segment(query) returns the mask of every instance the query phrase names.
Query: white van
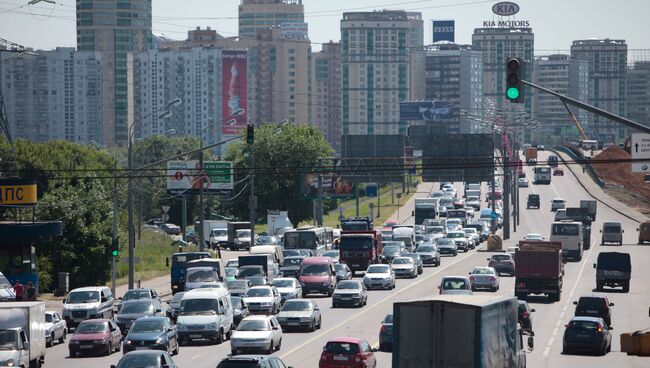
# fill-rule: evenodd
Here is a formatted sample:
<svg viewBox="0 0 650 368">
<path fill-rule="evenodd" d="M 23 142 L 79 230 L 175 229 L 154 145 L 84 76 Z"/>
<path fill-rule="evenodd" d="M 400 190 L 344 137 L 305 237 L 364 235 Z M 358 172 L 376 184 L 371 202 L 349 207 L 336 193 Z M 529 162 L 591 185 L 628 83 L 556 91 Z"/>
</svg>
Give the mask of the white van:
<svg viewBox="0 0 650 368">
<path fill-rule="evenodd" d="M 177 320 L 177 330 L 180 345 L 190 341 L 199 340 L 206 340 L 215 341 L 221 343 L 229 339 L 234 329 L 234 314 L 229 291 L 223 288 L 204 288 L 189 291 L 184 294 L 181 300 L 179 314 Z"/>
<path fill-rule="evenodd" d="M 415 232 L 413 227 L 401 227 L 393 227 L 393 232 L 392 241 L 404 241 L 406 247 L 409 251 L 413 251 L 415 247 Z"/>
<path fill-rule="evenodd" d="M 83 321 L 89 319 L 113 319 L 113 309 L 115 301 L 110 288 L 105 287 L 85 287 L 74 289 L 68 293 L 63 305 L 63 317 L 66 321 L 68 328 L 74 329 Z"/>
<path fill-rule="evenodd" d="M 275 263 L 279 264 L 279 265 L 283 264 L 284 259 L 282 246 L 278 245 L 257 245 L 250 248 L 249 254 L 254 255 L 271 255 Z"/>
<path fill-rule="evenodd" d="M 601 231 L 602 235 L 602 239 L 601 244 L 612 243 L 616 243 L 622 245 L 624 231 L 620 222 L 604 222 Z"/>
<path fill-rule="evenodd" d="M 583 233 L 582 222 L 563 221 L 559 222 L 552 222 L 551 229 L 550 242 L 562 242 L 562 253 L 565 258 L 570 258 L 577 261 L 581 261 L 584 249 L 583 244 Z"/>
</svg>

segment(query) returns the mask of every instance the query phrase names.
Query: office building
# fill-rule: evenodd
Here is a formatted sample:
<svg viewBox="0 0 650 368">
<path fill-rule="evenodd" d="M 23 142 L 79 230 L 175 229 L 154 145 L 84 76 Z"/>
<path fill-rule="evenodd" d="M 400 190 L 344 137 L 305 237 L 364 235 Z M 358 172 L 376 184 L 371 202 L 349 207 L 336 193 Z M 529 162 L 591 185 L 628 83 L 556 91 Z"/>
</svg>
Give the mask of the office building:
<svg viewBox="0 0 650 368">
<path fill-rule="evenodd" d="M 320 52 L 312 54 L 312 75 L 311 116 L 310 123 L 317 126 L 325 137 L 330 145 L 336 152 L 340 152 L 342 115 L 341 104 L 342 95 L 341 66 L 341 43 L 331 42 L 323 44 Z"/>
<path fill-rule="evenodd" d="M 255 38 L 259 30 L 267 29 L 273 27 L 279 27 L 284 23 L 289 23 L 293 24 L 300 23 L 304 23 L 304 7 L 301 0 L 241 0 L 239 7 L 239 36 L 244 37 Z"/>
<path fill-rule="evenodd" d="M 635 62 L 632 67 L 627 70 L 627 117 L 632 120 L 650 127 L 650 62 L 646 61 Z"/>
<path fill-rule="evenodd" d="M 136 53 L 150 48 L 152 43 L 151 26 L 152 0 L 109 1 L 93 0 L 76 0 L 77 24 L 77 50 L 82 51 L 99 51 L 102 55 L 102 78 L 104 115 L 103 120 L 102 143 L 110 146 L 115 145 L 125 145 L 128 139 L 129 127 L 133 122 L 133 106 L 132 101 L 129 97 L 129 75 L 127 54 L 131 52 Z"/>
<path fill-rule="evenodd" d="M 0 83 L 10 131 L 14 139 L 19 138 L 42 142 L 53 140 L 64 140 L 77 143 L 101 142 L 102 132 L 102 115 L 103 99 L 101 54 L 93 51 L 77 51 L 73 48 L 59 48 L 49 51 L 38 51 L 19 56 L 12 52 L 0 52 L 0 60 L 1 66 Z"/>
<path fill-rule="evenodd" d="M 628 48 L 625 40 L 600 39 L 574 40 L 571 47 L 571 55 L 572 59 L 586 60 L 589 66 L 589 102 L 595 106 L 621 116 L 625 116 L 627 108 L 626 103 L 626 84 L 627 54 Z M 628 134 L 628 129 L 619 123 L 612 122 L 608 119 L 590 113 L 589 122 L 597 134 L 596 138 L 605 143 L 616 143 L 622 141 Z"/>
<path fill-rule="evenodd" d="M 396 10 L 383 10 L 370 12 L 345 12 L 341 21 L 342 65 L 342 135 L 407 135 L 408 123 L 399 120 L 399 101 L 424 99 L 424 77 L 423 23 L 421 13 L 414 13 Z"/>
</svg>

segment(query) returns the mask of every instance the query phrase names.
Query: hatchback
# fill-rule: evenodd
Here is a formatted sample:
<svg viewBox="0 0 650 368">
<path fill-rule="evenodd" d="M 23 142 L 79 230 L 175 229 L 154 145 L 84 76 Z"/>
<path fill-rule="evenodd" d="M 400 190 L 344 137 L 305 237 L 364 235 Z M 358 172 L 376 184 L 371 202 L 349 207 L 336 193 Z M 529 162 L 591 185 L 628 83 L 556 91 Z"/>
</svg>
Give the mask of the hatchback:
<svg viewBox="0 0 650 368">
<path fill-rule="evenodd" d="M 485 288 L 495 292 L 499 290 L 500 282 L 499 277 L 495 269 L 491 267 L 475 267 L 470 274 L 470 278 L 472 291 L 474 291 L 480 288 Z"/>
<path fill-rule="evenodd" d="M 102 319 L 97 319 L 93 320 L 88 320 L 81 322 L 70 339 L 69 344 L 69 349 L 70 357 L 74 358 L 78 353 L 102 353 L 105 355 L 109 355 L 116 351 L 120 351 L 122 334 L 118 326 L 112 320 Z"/>
<path fill-rule="evenodd" d="M 615 304 L 609 302 L 607 297 L 603 296 L 592 296 L 583 296 L 572 304 L 576 305 L 574 316 L 579 316 L 598 317 L 603 319 L 607 326 L 611 326 L 611 308 L 609 308 Z"/>
<path fill-rule="evenodd" d="M 123 351 L 125 354 L 131 351 L 151 349 L 152 350 L 162 350 L 174 355 L 178 354 L 179 350 L 179 346 L 178 335 L 175 327 L 167 317 L 142 317 L 135 321 L 130 331 L 124 339 L 123 346 Z"/>
<path fill-rule="evenodd" d="M 489 262 L 488 266 L 492 267 L 496 270 L 498 275 L 501 275 L 502 273 L 506 273 L 512 276 L 515 272 L 515 264 L 514 259 L 512 255 L 508 253 L 501 253 L 497 254 L 493 254 L 490 258 L 486 258 Z"/>
<path fill-rule="evenodd" d="M 163 351 L 153 351 L 149 350 L 147 351 L 137 351 L 131 352 L 123 356 L 116 365 L 111 365 L 110 368 L 133 368 L 137 367 L 158 368 L 178 368 L 169 354 Z"/>
<path fill-rule="evenodd" d="M 319 363 L 319 368 L 376 368 L 377 364 L 374 353 L 377 349 L 373 349 L 367 341 L 358 338 L 348 337 L 342 337 L 329 340 L 323 349 Z"/>
<path fill-rule="evenodd" d="M 568 354 L 575 351 L 586 351 L 595 352 L 601 355 L 607 354 L 611 349 L 611 332 L 612 328 L 608 326 L 602 318 L 592 317 L 573 317 L 571 321 L 564 327 L 566 327 L 563 338 L 563 353 Z"/>
</svg>

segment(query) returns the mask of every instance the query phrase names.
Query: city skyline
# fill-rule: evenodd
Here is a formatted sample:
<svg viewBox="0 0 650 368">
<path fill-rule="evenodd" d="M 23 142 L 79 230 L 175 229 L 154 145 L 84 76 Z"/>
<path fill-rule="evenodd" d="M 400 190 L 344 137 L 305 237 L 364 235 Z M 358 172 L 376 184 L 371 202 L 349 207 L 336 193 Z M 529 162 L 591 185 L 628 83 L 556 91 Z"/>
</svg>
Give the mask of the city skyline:
<svg viewBox="0 0 650 368">
<path fill-rule="evenodd" d="M 521 10 L 515 18 L 519 20 L 528 20 L 536 35 L 536 55 L 545 55 L 558 52 L 569 53 L 571 42 L 578 39 L 597 38 L 625 39 L 629 45 L 632 63 L 635 53 L 650 53 L 650 40 L 643 36 L 650 31 L 644 17 L 650 10 L 650 3 L 642 0 L 632 0 L 614 3 L 606 0 L 574 0 L 570 2 L 555 0 L 540 2 L 529 0 L 519 0 Z M 473 29 L 483 27 L 483 21 L 494 20 L 495 16 L 491 12 L 491 5 L 497 1 L 470 1 L 456 4 L 452 1 L 407 1 L 387 0 L 381 1 L 357 0 L 354 7 L 342 0 L 321 1 L 303 0 L 305 11 L 305 20 L 309 25 L 309 36 L 314 44 L 314 50 L 319 50 L 321 43 L 340 40 L 340 21 L 344 11 L 370 11 L 374 9 L 398 9 L 421 12 L 424 22 L 424 44 L 431 43 L 431 19 L 456 19 L 456 39 L 458 43 L 470 44 Z M 76 47 L 74 0 L 59 0 L 55 6 L 47 4 L 30 6 L 21 0 L 9 0 L 0 4 L 0 19 L 4 25 L 2 38 L 36 49 L 53 49 L 57 47 Z M 194 6 L 190 8 L 177 7 L 177 2 L 169 0 L 155 0 L 153 4 L 153 31 L 155 35 L 175 39 L 185 39 L 188 29 L 210 26 L 226 38 L 236 36 L 238 31 L 238 1 L 221 1 L 218 5 L 208 0 L 193 0 Z M 613 14 L 620 14 L 625 16 L 609 17 Z"/>
</svg>

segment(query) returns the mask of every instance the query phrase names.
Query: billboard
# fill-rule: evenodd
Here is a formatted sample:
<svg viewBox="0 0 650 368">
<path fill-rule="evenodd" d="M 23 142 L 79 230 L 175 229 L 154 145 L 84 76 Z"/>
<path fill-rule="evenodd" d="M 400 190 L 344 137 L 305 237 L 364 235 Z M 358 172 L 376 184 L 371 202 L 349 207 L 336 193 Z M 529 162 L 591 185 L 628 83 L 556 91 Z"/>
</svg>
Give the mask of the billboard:
<svg viewBox="0 0 650 368">
<path fill-rule="evenodd" d="M 282 38 L 295 39 L 308 39 L 308 24 L 306 23 L 282 22 L 280 28 Z"/>
<path fill-rule="evenodd" d="M 210 194 L 230 195 L 233 191 L 233 163 L 221 161 L 217 162 L 203 162 L 204 171 L 200 169 L 200 164 L 198 160 L 189 160 L 187 161 L 171 161 L 167 162 L 167 191 L 176 193 L 183 192 L 189 194 L 195 194 L 200 192 L 201 186 L 201 178 L 205 180 L 204 192 Z"/>
<path fill-rule="evenodd" d="M 322 174 L 323 190 L 323 196 L 327 198 L 346 198 L 354 196 L 354 184 L 343 177 L 342 171 L 346 171 L 342 166 L 343 160 L 333 158 L 322 163 L 321 166 L 322 173 L 312 172 L 303 174 L 302 189 L 302 193 L 309 197 L 318 198 L 318 177 Z"/>
<path fill-rule="evenodd" d="M 433 29 L 433 35 L 432 42 L 444 41 L 455 42 L 455 20 L 432 20 Z"/>
<path fill-rule="evenodd" d="M 405 121 L 422 120 L 428 122 L 435 122 L 454 118 L 454 112 L 455 110 L 453 102 L 445 101 L 406 101 L 400 103 L 400 120 Z"/>
<path fill-rule="evenodd" d="M 424 181 L 476 181 L 480 182 L 491 181 L 494 174 L 494 142 L 491 134 L 430 134 L 425 137 L 424 142 L 422 164 L 423 168 L 422 175 Z"/>
<path fill-rule="evenodd" d="M 224 50 L 222 54 L 222 135 L 238 135 L 240 131 L 246 127 L 247 121 L 247 51 Z M 227 124 L 231 119 L 235 119 L 236 124 Z M 243 109 L 245 111 L 237 116 L 237 112 Z"/>
</svg>

